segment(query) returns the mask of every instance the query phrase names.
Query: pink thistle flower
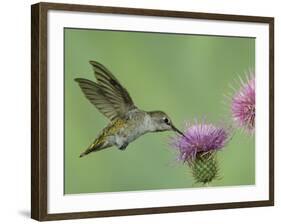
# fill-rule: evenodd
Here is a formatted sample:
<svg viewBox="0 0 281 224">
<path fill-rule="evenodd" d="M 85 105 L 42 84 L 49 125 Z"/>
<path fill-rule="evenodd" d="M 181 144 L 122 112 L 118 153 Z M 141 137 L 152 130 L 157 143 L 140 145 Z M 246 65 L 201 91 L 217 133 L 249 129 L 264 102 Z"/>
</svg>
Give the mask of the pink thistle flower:
<svg viewBox="0 0 281 224">
<path fill-rule="evenodd" d="M 214 124 L 203 122 L 200 123 L 196 122 L 195 123 L 186 125 L 186 129 L 184 132 L 185 137 L 179 135 L 172 139 L 172 145 L 179 150 L 179 159 L 183 161 L 187 161 L 189 162 L 195 159 L 197 154 L 205 154 L 217 151 L 225 147 L 231 137 L 231 132 L 230 128 L 226 128 L 214 125 Z"/>
<path fill-rule="evenodd" d="M 253 74 L 252 74 L 248 77 L 252 77 L 250 79 L 248 78 L 246 83 L 241 80 L 241 85 L 239 90 L 235 92 L 232 98 L 231 105 L 232 118 L 237 126 L 243 128 L 249 133 L 253 133 L 255 129 L 255 78 Z"/>
</svg>

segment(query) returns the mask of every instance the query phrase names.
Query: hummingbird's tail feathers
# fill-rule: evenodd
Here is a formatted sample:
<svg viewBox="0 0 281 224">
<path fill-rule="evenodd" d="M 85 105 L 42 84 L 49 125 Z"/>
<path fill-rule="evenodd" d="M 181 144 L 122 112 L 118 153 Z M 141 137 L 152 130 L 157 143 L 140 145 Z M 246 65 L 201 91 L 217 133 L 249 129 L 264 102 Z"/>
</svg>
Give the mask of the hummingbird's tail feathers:
<svg viewBox="0 0 281 224">
<path fill-rule="evenodd" d="M 105 143 L 107 142 L 102 141 L 101 142 L 99 138 L 95 140 L 85 151 L 80 154 L 80 158 L 85 156 L 92 152 L 96 152 L 108 147 L 110 147 Z"/>
<path fill-rule="evenodd" d="M 85 156 L 94 151 L 98 151 L 102 149 L 98 147 L 89 147 L 89 148 L 85 150 L 85 151 L 80 154 L 80 158 Z"/>
<path fill-rule="evenodd" d="M 80 157 L 80 158 L 85 156 L 86 155 L 90 153 L 89 151 L 88 153 L 87 149 L 85 152 L 81 153 L 79 157 Z"/>
</svg>

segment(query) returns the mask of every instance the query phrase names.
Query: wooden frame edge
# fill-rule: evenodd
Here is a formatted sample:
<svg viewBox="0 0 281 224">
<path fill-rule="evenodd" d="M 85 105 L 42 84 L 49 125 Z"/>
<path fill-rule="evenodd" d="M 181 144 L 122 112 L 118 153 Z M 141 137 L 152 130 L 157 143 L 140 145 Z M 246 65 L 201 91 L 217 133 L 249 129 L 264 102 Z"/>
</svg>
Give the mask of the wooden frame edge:
<svg viewBox="0 0 281 224">
<path fill-rule="evenodd" d="M 274 44 L 275 46 L 274 40 L 275 42 L 274 35 L 274 18 L 271 18 L 271 19 L 268 24 L 269 24 L 269 199 L 271 202 L 273 207 L 274 203 L 274 183 L 275 185 L 274 176 L 274 162 L 275 164 L 274 157 L 274 56 Z"/>
<path fill-rule="evenodd" d="M 76 4 L 52 3 L 46 2 L 40 2 L 38 4 L 48 10 L 64 10 L 68 11 L 89 12 L 110 13 L 117 14 L 140 15 L 165 17 L 188 18 L 215 20 L 221 20 L 236 21 L 249 22 L 270 23 L 273 19 L 273 17 L 241 15 L 229 14 L 212 13 L 198 12 L 177 11 L 167 10 L 151 9 L 137 8 L 116 7 L 106 6 L 86 5 Z"/>
<path fill-rule="evenodd" d="M 41 221 L 47 216 L 47 9 L 40 3 L 31 6 L 31 36 L 32 40 L 31 47 L 31 218 Z"/>
<path fill-rule="evenodd" d="M 31 68 L 31 217 L 39 221 L 40 199 L 39 178 L 39 137 L 37 132 L 39 129 L 39 87 L 38 83 L 39 79 L 38 75 L 39 73 L 39 16 L 39 4 L 31 6 Z"/>
<path fill-rule="evenodd" d="M 175 213 L 198 211 L 218 210 L 227 209 L 247 208 L 256 207 L 264 207 L 273 205 L 269 199 L 265 201 L 254 201 L 246 202 L 224 203 L 211 204 L 197 205 L 182 206 L 160 207 L 144 208 L 132 209 L 116 210 L 100 211 L 78 212 L 70 213 L 66 213 L 48 214 L 42 221 L 49 221 L 62 220 L 77 219 L 96 218 L 109 217 L 124 216 L 139 215 L 152 214 Z"/>
</svg>

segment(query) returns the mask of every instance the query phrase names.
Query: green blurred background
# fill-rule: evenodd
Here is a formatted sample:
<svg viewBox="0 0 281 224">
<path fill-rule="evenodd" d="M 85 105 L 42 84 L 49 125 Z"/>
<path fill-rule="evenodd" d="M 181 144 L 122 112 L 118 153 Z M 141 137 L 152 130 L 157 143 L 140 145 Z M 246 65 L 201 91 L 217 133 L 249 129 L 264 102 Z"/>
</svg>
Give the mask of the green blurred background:
<svg viewBox="0 0 281 224">
<path fill-rule="evenodd" d="M 64 163 L 65 179 L 64 186 L 65 194 L 87 193 L 94 192 L 110 192 L 198 187 L 193 180 L 189 168 L 176 160 L 176 150 L 171 148 L 168 143 L 173 133 L 167 132 L 144 135 L 129 145 L 125 151 L 121 151 L 113 147 L 81 158 L 79 156 L 107 124 L 108 120 L 85 98 L 74 79 L 79 77 L 95 80 L 89 60 L 95 60 L 105 65 L 116 76 L 129 92 L 135 103 L 140 108 L 146 110 L 162 110 L 168 113 L 177 127 L 183 129 L 185 121 L 206 116 L 209 121 L 216 122 L 229 113 L 229 109 L 223 102 L 229 103 L 223 95 L 233 92 L 228 84 L 233 84 L 246 70 L 255 66 L 255 38 L 247 38 L 189 35 L 109 31 L 65 28 L 64 34 L 65 42 L 65 75 L 65 159 Z M 255 160 L 254 137 L 249 136 L 238 130 L 232 140 L 224 150 L 218 153 L 220 166 L 220 179 L 213 181 L 211 186 L 249 185 L 255 184 Z M 230 117 L 226 116 L 230 122 Z"/>
</svg>

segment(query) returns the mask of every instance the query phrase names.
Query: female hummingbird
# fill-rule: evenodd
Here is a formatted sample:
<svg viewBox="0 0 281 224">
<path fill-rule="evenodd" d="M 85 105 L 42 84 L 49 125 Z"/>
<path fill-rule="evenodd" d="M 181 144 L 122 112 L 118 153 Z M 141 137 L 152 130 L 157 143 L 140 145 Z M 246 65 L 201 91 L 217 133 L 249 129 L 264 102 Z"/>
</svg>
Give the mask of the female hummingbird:
<svg viewBox="0 0 281 224">
<path fill-rule="evenodd" d="M 105 116 L 110 119 L 110 123 L 105 127 L 93 142 L 80 156 L 80 158 L 92 152 L 95 152 L 115 145 L 118 149 L 123 150 L 127 147 L 129 143 L 144 134 L 150 132 L 156 132 L 172 130 L 182 135 L 184 134 L 174 126 L 167 114 L 161 111 L 153 111 L 147 112 L 140 109 L 135 106 L 132 99 L 127 91 L 107 68 L 101 64 L 95 61 L 90 61 L 91 66 L 92 65 L 97 82 L 95 82 L 81 78 L 76 78 L 75 80 L 79 85 L 86 98 Z"/>
</svg>

